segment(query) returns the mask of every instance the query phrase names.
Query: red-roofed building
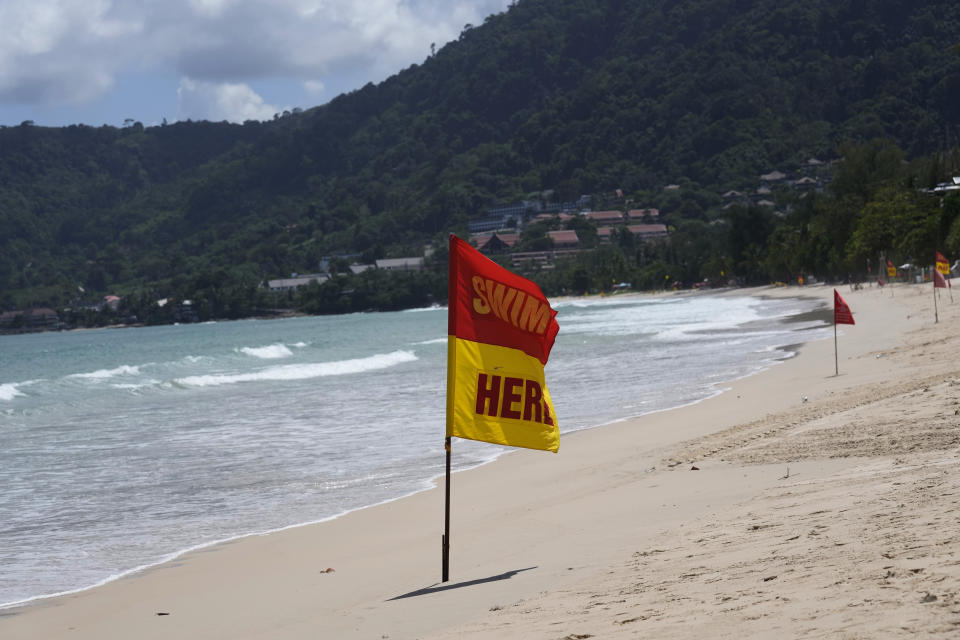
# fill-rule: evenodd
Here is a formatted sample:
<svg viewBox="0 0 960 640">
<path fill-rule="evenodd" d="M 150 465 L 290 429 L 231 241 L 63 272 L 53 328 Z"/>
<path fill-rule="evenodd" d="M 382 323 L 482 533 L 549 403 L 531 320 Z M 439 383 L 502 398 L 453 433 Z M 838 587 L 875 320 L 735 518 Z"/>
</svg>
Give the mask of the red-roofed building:
<svg viewBox="0 0 960 640">
<path fill-rule="evenodd" d="M 575 230 L 563 230 L 561 231 L 551 231 L 547 232 L 547 235 L 553 242 L 555 249 L 579 249 L 579 239 Z"/>
<path fill-rule="evenodd" d="M 471 237 L 471 243 L 476 239 L 476 247 L 483 254 L 490 255 L 507 253 L 518 241 L 519 235 L 515 233 L 494 233 L 488 236 Z"/>
<path fill-rule="evenodd" d="M 510 257 L 513 267 L 525 272 L 540 270 L 548 270 L 554 268 L 556 260 L 576 255 L 579 251 L 579 239 L 575 231 L 568 230 L 550 231 L 546 234 L 553 242 L 553 248 L 548 250 L 511 253 Z"/>
<path fill-rule="evenodd" d="M 623 213 L 615 210 L 613 211 L 592 211 L 585 214 L 585 217 L 593 221 L 599 225 L 608 224 L 617 224 L 623 222 Z"/>
<path fill-rule="evenodd" d="M 532 219 L 532 222 L 537 223 L 535 222 L 554 221 L 565 222 L 573 218 L 574 216 L 568 213 L 560 212 L 555 213 L 540 213 Z"/>
<path fill-rule="evenodd" d="M 669 234 L 664 224 L 643 224 L 641 225 L 631 225 L 626 228 L 638 239 L 645 240 L 660 238 L 667 238 Z"/>
<path fill-rule="evenodd" d="M 630 221 L 637 221 L 647 219 L 655 220 L 659 219 L 659 210 L 655 208 L 647 208 L 645 209 L 633 209 L 628 212 L 627 216 Z"/>
</svg>

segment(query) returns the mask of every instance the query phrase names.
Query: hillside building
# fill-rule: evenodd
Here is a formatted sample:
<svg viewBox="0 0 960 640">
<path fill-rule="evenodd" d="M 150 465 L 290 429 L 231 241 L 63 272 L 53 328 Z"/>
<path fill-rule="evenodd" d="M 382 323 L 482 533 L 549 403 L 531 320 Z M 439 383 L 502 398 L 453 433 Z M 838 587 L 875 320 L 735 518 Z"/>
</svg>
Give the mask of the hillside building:
<svg viewBox="0 0 960 640">
<path fill-rule="evenodd" d="M 404 257 L 402 258 L 393 258 L 376 260 L 376 268 L 388 271 L 421 271 L 424 267 L 424 257 Z"/>
<path fill-rule="evenodd" d="M 268 280 L 267 285 L 268 289 L 272 292 L 292 291 L 308 285 L 312 282 L 316 282 L 321 285 L 329 279 L 329 275 L 316 273 L 317 274 L 306 274 L 302 275 L 292 274 L 290 278 L 285 278 Z"/>
</svg>

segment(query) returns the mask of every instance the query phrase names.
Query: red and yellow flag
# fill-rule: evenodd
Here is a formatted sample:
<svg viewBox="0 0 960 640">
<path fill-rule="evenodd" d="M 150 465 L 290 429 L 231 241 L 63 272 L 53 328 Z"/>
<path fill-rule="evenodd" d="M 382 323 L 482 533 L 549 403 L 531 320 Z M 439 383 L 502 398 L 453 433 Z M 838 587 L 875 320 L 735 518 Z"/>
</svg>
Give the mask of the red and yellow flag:
<svg viewBox="0 0 960 640">
<path fill-rule="evenodd" d="M 933 278 L 934 288 L 947 288 L 947 282 L 942 273 L 937 269 L 933 269 Z"/>
<path fill-rule="evenodd" d="M 949 262 L 944 255 L 937 251 L 935 252 L 936 270 L 944 276 L 948 276 L 950 273 L 950 266 Z"/>
<path fill-rule="evenodd" d="M 886 261 L 886 265 L 888 277 L 896 277 L 897 274 L 895 266 L 891 260 L 887 259 Z"/>
<path fill-rule="evenodd" d="M 849 307 L 836 290 L 834 290 L 834 324 L 847 324 L 854 325 L 855 323 L 852 313 Z"/>
<path fill-rule="evenodd" d="M 448 354 L 446 435 L 511 446 L 557 451 L 559 444 L 558 423 L 544 377 L 544 367 L 559 329 L 554 311 L 537 285 L 497 265 L 457 236 L 451 235 L 449 251 Z"/>
</svg>

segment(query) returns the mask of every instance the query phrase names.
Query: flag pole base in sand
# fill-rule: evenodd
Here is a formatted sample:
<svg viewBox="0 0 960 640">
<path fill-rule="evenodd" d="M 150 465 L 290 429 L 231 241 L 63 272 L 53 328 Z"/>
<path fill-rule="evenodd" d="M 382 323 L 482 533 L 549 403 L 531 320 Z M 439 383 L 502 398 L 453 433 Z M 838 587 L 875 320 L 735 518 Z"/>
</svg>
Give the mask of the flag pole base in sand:
<svg viewBox="0 0 960 640">
<path fill-rule="evenodd" d="M 935 319 L 935 323 L 938 323 L 938 319 L 937 298 L 937 291 L 936 280 L 934 276 L 934 299 Z"/>
<path fill-rule="evenodd" d="M 447 582 L 449 578 L 450 514 L 450 489 L 451 467 L 451 437 L 447 436 L 445 440 L 446 462 L 445 495 L 445 516 L 444 533 L 442 539 L 442 582 Z"/>
<path fill-rule="evenodd" d="M 835 376 L 839 376 L 838 363 L 838 356 L 837 333 L 837 327 L 836 322 L 834 322 L 835 354 Z"/>
</svg>

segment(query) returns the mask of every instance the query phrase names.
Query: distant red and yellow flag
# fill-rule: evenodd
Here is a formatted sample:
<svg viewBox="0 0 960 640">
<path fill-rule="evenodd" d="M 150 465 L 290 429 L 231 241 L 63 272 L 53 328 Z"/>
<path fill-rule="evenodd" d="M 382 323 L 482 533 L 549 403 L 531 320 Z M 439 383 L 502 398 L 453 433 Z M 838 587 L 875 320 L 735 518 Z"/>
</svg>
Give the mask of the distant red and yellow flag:
<svg viewBox="0 0 960 640">
<path fill-rule="evenodd" d="M 937 251 L 935 252 L 936 270 L 944 276 L 948 276 L 950 273 L 950 266 L 949 262 L 944 255 Z"/>
<path fill-rule="evenodd" d="M 852 313 L 849 307 L 836 290 L 834 290 L 834 324 L 847 324 L 854 325 L 855 323 Z"/>
<path fill-rule="evenodd" d="M 544 368 L 559 329 L 556 314 L 537 285 L 497 265 L 457 236 L 451 235 L 449 250 L 448 354 L 447 391 L 447 435 L 511 446 L 557 451 L 559 444 L 558 424 L 544 376 Z"/>
<path fill-rule="evenodd" d="M 933 278 L 934 288 L 947 288 L 947 282 L 942 273 L 938 269 L 934 269 L 932 273 L 933 273 Z"/>
<path fill-rule="evenodd" d="M 888 277 L 896 277 L 897 273 L 895 266 L 891 260 L 887 259 L 886 262 L 887 273 Z"/>
</svg>

